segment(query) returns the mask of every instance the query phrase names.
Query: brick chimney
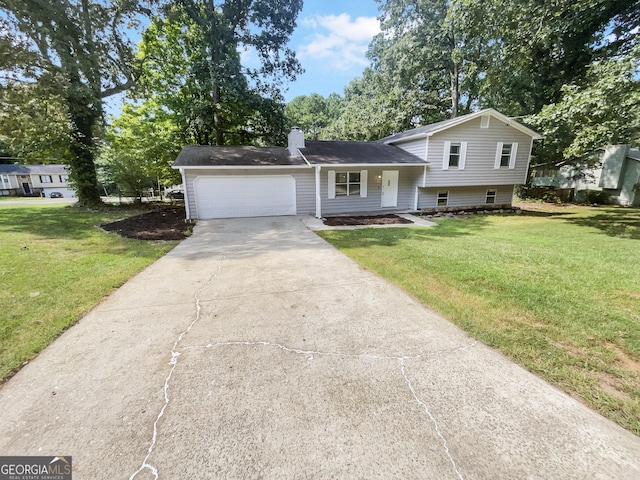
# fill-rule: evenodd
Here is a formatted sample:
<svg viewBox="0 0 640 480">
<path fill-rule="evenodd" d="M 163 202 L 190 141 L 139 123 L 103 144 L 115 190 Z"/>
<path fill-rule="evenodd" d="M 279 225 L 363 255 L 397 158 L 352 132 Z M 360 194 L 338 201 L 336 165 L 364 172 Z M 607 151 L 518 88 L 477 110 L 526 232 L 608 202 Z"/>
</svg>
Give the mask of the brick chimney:
<svg viewBox="0 0 640 480">
<path fill-rule="evenodd" d="M 305 148 L 305 144 L 304 133 L 299 127 L 292 127 L 291 131 L 288 135 L 288 150 L 292 156 L 300 156 L 299 148 Z"/>
</svg>

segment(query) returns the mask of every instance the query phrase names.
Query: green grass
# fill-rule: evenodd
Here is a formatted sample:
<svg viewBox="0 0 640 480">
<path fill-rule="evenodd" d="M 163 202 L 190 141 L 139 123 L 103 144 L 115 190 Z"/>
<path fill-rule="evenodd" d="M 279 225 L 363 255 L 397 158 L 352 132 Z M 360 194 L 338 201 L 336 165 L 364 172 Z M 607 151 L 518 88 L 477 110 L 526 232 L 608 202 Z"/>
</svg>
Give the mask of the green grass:
<svg viewBox="0 0 640 480">
<path fill-rule="evenodd" d="M 401 228 L 319 232 L 323 237 L 367 268 L 395 283 L 464 329 L 471 335 L 496 349 L 634 433 L 640 436 L 640 209 L 538 206 L 519 215 L 470 216 L 439 220 L 436 228 Z"/>
<path fill-rule="evenodd" d="M 96 225 L 139 213 L 133 209 L 105 208 L 106 212 L 92 212 L 85 209 L 57 205 L 21 206 L 0 205 L 0 383 L 7 379 L 28 361 L 114 289 L 175 246 L 178 242 L 155 242 L 126 239 L 99 229 Z"/>
</svg>

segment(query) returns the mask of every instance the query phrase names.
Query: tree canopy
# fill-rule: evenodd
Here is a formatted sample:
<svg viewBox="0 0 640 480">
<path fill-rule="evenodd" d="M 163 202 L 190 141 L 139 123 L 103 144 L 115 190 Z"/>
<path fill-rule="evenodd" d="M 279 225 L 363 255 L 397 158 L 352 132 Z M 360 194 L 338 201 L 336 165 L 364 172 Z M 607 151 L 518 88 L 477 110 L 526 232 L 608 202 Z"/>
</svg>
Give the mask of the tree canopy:
<svg viewBox="0 0 640 480">
<path fill-rule="evenodd" d="M 146 12 L 141 2 L 130 0 L 99 1 L 93 0 L 61 0 L 54 2 L 39 0 L 0 0 L 0 10 L 5 16 L 4 24 L 8 31 L 3 37 L 3 42 L 17 48 L 19 55 L 0 59 L 4 71 L 3 80 L 5 85 L 12 82 L 35 82 L 41 90 L 62 98 L 70 127 L 69 144 L 71 175 L 80 204 L 91 205 L 100 202 L 94 159 L 95 155 L 95 137 L 103 116 L 102 99 L 130 88 L 135 81 L 135 61 L 133 45 L 127 38 L 126 32 L 139 24 L 139 16 Z"/>
</svg>

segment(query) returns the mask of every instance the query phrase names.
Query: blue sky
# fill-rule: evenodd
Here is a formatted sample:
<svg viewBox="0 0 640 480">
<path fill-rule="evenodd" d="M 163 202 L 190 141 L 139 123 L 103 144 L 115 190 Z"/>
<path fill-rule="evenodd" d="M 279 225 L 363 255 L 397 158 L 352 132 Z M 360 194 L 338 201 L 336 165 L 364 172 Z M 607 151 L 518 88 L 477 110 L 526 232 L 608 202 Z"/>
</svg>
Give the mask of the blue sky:
<svg viewBox="0 0 640 480">
<path fill-rule="evenodd" d="M 377 18 L 379 4 L 372 0 L 304 0 L 304 6 L 298 17 L 296 29 L 288 46 L 296 51 L 297 56 L 306 72 L 295 81 L 288 84 L 289 90 L 284 94 L 287 101 L 299 95 L 308 95 L 312 93 L 318 93 L 325 97 L 333 92 L 343 95 L 343 89 L 352 79 L 361 75 L 363 70 L 369 63 L 365 56 L 370 40 L 380 30 Z"/>
</svg>

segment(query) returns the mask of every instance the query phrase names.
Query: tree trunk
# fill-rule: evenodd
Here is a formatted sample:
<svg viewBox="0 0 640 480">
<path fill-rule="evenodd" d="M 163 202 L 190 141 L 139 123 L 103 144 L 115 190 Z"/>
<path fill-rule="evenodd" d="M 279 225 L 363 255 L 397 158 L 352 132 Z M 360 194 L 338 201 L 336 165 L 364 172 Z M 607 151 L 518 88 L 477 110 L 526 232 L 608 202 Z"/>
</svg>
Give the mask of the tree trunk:
<svg viewBox="0 0 640 480">
<path fill-rule="evenodd" d="M 451 90 L 452 110 L 451 117 L 454 118 L 458 116 L 459 94 L 459 69 L 457 64 L 454 61 L 452 71 L 450 72 L 451 82 Z"/>
<path fill-rule="evenodd" d="M 71 151 L 72 155 L 70 176 L 76 190 L 79 206 L 93 206 L 102 204 L 94 161 L 94 152 L 93 130 L 100 116 L 90 107 L 79 103 L 73 99 L 67 99 L 72 131 Z"/>
</svg>

